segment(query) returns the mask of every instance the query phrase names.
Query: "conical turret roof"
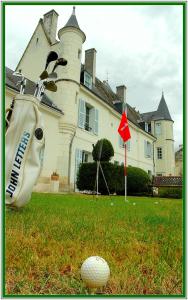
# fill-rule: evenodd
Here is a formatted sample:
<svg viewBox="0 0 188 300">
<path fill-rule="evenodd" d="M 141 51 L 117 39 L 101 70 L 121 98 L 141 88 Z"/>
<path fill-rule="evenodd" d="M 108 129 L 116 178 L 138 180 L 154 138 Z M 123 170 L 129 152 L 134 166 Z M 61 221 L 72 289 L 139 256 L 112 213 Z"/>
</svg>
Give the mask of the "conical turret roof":
<svg viewBox="0 0 188 300">
<path fill-rule="evenodd" d="M 162 91 L 162 96 L 160 102 L 156 113 L 156 117 L 159 118 L 167 120 L 171 120 L 172 122 L 172 119 L 167 105 L 164 97 L 164 93 Z"/>
<path fill-rule="evenodd" d="M 75 13 L 75 7 L 74 5 L 72 13 L 69 19 L 63 28 L 60 29 L 58 33 L 58 35 L 59 39 L 61 35 L 65 30 L 70 28 L 78 30 L 81 34 L 83 39 L 83 43 L 85 42 L 86 38 L 86 36 L 84 32 L 80 29 Z"/>
<path fill-rule="evenodd" d="M 72 15 L 70 17 L 68 21 L 65 25 L 64 28 L 67 27 L 74 27 L 78 29 L 80 29 L 80 27 L 79 27 L 77 19 L 75 13 L 75 7 L 74 5 Z"/>
<path fill-rule="evenodd" d="M 164 97 L 164 93 L 162 91 L 162 96 L 160 102 L 158 106 L 158 109 L 155 111 L 143 113 L 141 115 L 143 121 L 148 122 L 149 122 L 153 120 L 168 120 L 173 121 L 170 114 L 169 110 Z"/>
</svg>

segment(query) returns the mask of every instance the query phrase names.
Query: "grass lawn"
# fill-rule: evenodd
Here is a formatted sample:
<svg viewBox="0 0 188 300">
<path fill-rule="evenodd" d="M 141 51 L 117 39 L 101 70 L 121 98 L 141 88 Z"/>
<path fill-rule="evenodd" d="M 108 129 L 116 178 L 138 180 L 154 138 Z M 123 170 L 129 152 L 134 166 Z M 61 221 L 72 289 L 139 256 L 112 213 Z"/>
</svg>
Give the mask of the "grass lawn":
<svg viewBox="0 0 188 300">
<path fill-rule="evenodd" d="M 58 295 L 67 294 L 114 294 L 128 295 L 159 294 L 182 295 L 182 200 L 171 200 L 155 198 L 146 198 L 128 197 L 129 203 L 124 203 L 124 197 L 114 196 L 111 199 L 107 196 L 101 196 L 97 199 L 93 196 L 76 194 L 66 195 L 39 194 L 35 193 L 27 206 L 18 212 L 6 210 L 6 294 L 23 294 L 27 295 L 34 294 L 54 294 Z M 107 286 L 101 289 L 90 291 L 85 287 L 80 277 L 80 268 L 83 261 L 88 257 L 95 255 L 102 256 L 110 265 L 111 275 Z"/>
</svg>

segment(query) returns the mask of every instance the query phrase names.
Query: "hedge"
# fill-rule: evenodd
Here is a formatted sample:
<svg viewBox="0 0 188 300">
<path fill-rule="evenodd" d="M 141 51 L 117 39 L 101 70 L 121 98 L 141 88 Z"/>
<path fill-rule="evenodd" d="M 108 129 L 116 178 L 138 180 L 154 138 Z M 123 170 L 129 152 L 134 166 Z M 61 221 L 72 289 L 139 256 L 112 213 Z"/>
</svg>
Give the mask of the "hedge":
<svg viewBox="0 0 188 300">
<path fill-rule="evenodd" d="M 101 164 L 104 174 L 106 180 L 111 194 L 116 193 L 122 196 L 125 192 L 124 166 L 117 165 L 109 162 L 101 162 Z M 139 168 L 131 167 L 127 167 L 127 195 L 139 195 L 148 194 L 149 190 L 150 179 L 147 173 L 143 170 Z M 77 186 L 79 190 L 83 190 L 96 191 L 96 187 L 95 182 L 96 182 L 97 162 L 91 163 L 85 163 L 81 164 L 78 172 L 77 181 Z M 100 169 L 99 171 L 99 192 L 102 194 L 109 194 L 107 189 Z"/>
<path fill-rule="evenodd" d="M 182 188 L 178 187 L 159 187 L 158 193 L 158 197 L 165 198 L 170 198 L 181 199 L 182 197 Z"/>
</svg>

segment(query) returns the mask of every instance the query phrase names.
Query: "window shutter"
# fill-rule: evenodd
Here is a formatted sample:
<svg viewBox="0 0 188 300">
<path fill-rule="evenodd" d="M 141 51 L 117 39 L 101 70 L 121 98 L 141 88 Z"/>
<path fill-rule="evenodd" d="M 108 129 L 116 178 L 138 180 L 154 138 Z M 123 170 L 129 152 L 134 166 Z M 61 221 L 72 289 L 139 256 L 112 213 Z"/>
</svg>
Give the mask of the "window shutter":
<svg viewBox="0 0 188 300">
<path fill-rule="evenodd" d="M 150 157 L 152 158 L 153 157 L 152 144 L 150 142 Z"/>
<path fill-rule="evenodd" d="M 144 156 L 147 157 L 147 142 L 148 141 L 144 140 Z"/>
<path fill-rule="evenodd" d="M 94 128 L 94 132 L 97 136 L 98 134 L 98 125 L 99 113 L 98 109 L 95 109 L 95 113 Z"/>
<path fill-rule="evenodd" d="M 82 162 L 82 150 L 78 149 L 76 149 L 75 156 L 75 176 L 77 176 L 77 174 L 79 167 Z"/>
<path fill-rule="evenodd" d="M 81 99 L 80 98 L 79 105 L 79 112 L 78 121 L 78 125 L 80 128 L 84 128 L 85 127 L 86 117 L 86 108 L 85 101 Z"/>
<path fill-rule="evenodd" d="M 91 108 L 93 109 L 90 109 L 89 122 L 89 127 L 90 127 L 92 132 L 95 133 L 95 108 Z"/>
</svg>

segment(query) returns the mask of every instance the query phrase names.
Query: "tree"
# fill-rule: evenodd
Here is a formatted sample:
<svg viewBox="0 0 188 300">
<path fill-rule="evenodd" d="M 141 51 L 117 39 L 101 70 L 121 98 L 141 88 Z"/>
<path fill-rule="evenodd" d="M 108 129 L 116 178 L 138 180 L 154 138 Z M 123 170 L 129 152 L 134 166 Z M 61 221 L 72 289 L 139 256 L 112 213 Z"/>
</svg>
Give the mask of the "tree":
<svg viewBox="0 0 188 300">
<path fill-rule="evenodd" d="M 106 139 L 101 139 L 100 141 L 99 139 L 93 149 L 92 154 L 94 162 L 95 161 L 110 161 L 111 159 L 114 155 L 114 150 L 112 145 L 110 141 Z"/>
</svg>

